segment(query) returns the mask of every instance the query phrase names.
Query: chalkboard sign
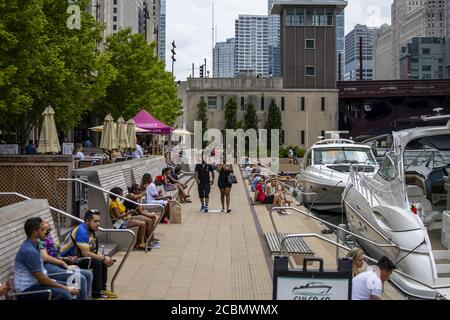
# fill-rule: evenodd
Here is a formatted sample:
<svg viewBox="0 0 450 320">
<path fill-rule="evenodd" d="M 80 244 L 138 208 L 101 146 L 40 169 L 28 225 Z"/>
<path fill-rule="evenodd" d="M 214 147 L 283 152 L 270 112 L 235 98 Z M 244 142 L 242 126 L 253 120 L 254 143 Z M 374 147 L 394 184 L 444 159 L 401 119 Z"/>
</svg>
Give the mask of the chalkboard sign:
<svg viewBox="0 0 450 320">
<path fill-rule="evenodd" d="M 65 155 L 69 155 L 73 154 L 74 147 L 74 143 L 63 143 L 62 146 L 62 153 Z"/>
<path fill-rule="evenodd" d="M 19 145 L 17 144 L 1 144 L 0 147 L 0 154 L 5 155 L 18 155 L 19 153 Z"/>
</svg>

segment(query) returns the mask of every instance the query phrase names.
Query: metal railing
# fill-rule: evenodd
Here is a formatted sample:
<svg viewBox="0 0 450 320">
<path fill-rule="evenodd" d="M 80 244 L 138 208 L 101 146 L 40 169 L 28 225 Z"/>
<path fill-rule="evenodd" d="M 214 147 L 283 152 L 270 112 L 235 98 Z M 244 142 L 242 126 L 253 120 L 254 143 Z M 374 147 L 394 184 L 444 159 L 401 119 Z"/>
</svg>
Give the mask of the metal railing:
<svg viewBox="0 0 450 320">
<path fill-rule="evenodd" d="M 132 200 L 109 191 L 94 184 L 89 183 L 80 179 L 72 178 L 59 178 L 58 181 L 66 181 L 77 182 L 87 186 L 103 192 L 121 199 L 126 201 L 134 205 L 139 206 L 151 208 L 159 208 L 161 211 L 161 213 L 155 227 L 152 232 L 148 237 L 145 242 L 145 251 L 147 254 L 148 250 L 148 244 L 149 240 L 153 235 L 156 229 L 156 225 L 160 222 L 163 216 L 165 211 L 165 207 L 163 205 L 157 204 L 144 204 L 136 202 Z M 174 201 L 177 205 L 181 206 L 181 204 L 175 199 L 170 201 Z"/>
<path fill-rule="evenodd" d="M 106 229 L 100 227 L 98 231 L 106 233 L 118 233 L 127 234 L 131 236 L 131 241 L 126 252 L 124 257 L 118 267 L 111 281 L 111 291 L 114 291 L 114 285 L 115 281 L 128 257 L 134 243 L 136 239 L 136 236 L 134 232 L 130 230 L 120 229 Z M 56 208 L 49 206 L 50 210 L 55 212 L 59 215 L 61 215 L 76 221 L 80 223 L 85 223 L 85 221 L 77 217 L 73 216 L 68 213 Z M 0 192 L 0 196 L 15 196 L 21 198 L 25 200 L 32 200 L 32 199 L 22 194 L 14 192 Z"/>
</svg>

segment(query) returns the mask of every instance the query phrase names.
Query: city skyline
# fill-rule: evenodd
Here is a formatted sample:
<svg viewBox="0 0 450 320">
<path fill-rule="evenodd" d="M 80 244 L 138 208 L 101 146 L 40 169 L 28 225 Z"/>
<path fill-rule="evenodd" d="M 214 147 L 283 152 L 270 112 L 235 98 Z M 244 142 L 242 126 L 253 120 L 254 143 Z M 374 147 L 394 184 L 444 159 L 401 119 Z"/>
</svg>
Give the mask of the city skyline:
<svg viewBox="0 0 450 320">
<path fill-rule="evenodd" d="M 207 70 L 212 70 L 212 49 L 214 44 L 212 40 L 212 0 L 195 0 L 189 1 L 167 0 L 167 36 L 166 43 L 171 43 L 174 39 L 177 44 L 177 61 L 175 67 L 175 75 L 177 80 L 184 80 L 192 73 L 192 62 L 197 68 L 207 58 Z M 249 0 L 245 2 L 239 2 L 235 0 L 214 0 L 215 12 L 216 42 L 221 42 L 235 36 L 234 24 L 239 14 L 262 15 L 267 15 L 267 0 Z M 369 26 L 380 26 L 385 23 L 390 23 L 390 13 L 392 0 L 370 0 L 366 1 L 354 0 L 348 0 L 348 5 L 346 9 L 345 34 L 351 31 L 356 24 L 365 24 Z M 166 61 L 170 62 L 170 51 L 166 50 Z M 171 66 L 169 62 L 166 66 L 166 70 L 170 71 Z"/>
</svg>

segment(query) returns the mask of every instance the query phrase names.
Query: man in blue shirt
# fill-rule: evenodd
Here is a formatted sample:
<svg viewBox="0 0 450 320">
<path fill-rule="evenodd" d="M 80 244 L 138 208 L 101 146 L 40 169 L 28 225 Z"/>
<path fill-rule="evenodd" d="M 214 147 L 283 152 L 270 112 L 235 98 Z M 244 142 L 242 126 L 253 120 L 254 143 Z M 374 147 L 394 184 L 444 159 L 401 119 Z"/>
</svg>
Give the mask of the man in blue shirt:
<svg viewBox="0 0 450 320">
<path fill-rule="evenodd" d="M 117 296 L 114 292 L 107 290 L 107 268 L 113 265 L 114 261 L 108 256 L 98 253 L 98 241 L 95 232 L 100 228 L 100 212 L 97 210 L 88 210 L 85 215 L 85 223 L 81 224 L 73 229 L 68 236 L 61 247 L 61 255 L 64 256 L 91 257 L 91 268 L 93 271 L 92 295 L 94 299 L 112 298 L 116 298 Z"/>
<path fill-rule="evenodd" d="M 28 155 L 35 155 L 37 152 L 36 148 L 33 142 L 33 140 L 29 140 L 29 144 L 25 147 L 25 154 Z"/>
<path fill-rule="evenodd" d="M 14 282 L 14 287 L 17 292 L 25 292 L 47 290 L 51 291 L 53 300 L 72 300 L 74 296 L 78 296 L 78 290 L 75 288 L 70 288 L 60 284 L 47 276 L 47 272 L 44 266 L 42 258 L 40 253 L 38 240 L 45 240 L 46 224 L 41 218 L 30 218 L 25 223 L 24 229 L 27 236 L 27 240 L 23 244 L 19 250 L 15 259 Z M 27 295 L 20 297 L 23 299 L 42 299 L 43 295 Z"/>
</svg>

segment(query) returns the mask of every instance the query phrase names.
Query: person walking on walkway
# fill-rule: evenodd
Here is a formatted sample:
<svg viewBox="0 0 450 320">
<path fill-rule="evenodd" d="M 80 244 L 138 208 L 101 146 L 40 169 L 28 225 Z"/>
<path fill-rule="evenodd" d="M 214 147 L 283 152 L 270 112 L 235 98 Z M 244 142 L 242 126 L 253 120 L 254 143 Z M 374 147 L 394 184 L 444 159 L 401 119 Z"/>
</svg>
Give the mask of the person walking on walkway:
<svg viewBox="0 0 450 320">
<path fill-rule="evenodd" d="M 202 205 L 200 210 L 206 213 L 208 212 L 209 195 L 210 191 L 210 187 L 214 182 L 215 177 L 214 172 L 212 166 L 206 163 L 202 156 L 202 163 L 196 165 L 195 170 L 195 179 L 198 185 L 199 197 Z M 210 180 L 210 172 L 212 177 Z"/>
<path fill-rule="evenodd" d="M 218 188 L 219 186 L 221 196 L 222 212 L 225 212 L 225 198 L 226 198 L 226 207 L 227 211 L 226 212 L 229 213 L 233 210 L 230 209 L 230 194 L 232 185 L 229 181 L 229 177 L 232 173 L 233 175 L 233 170 L 232 165 L 223 163 L 225 164 L 220 164 L 217 166 L 217 170 L 219 174 L 218 181 Z"/>
</svg>

